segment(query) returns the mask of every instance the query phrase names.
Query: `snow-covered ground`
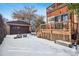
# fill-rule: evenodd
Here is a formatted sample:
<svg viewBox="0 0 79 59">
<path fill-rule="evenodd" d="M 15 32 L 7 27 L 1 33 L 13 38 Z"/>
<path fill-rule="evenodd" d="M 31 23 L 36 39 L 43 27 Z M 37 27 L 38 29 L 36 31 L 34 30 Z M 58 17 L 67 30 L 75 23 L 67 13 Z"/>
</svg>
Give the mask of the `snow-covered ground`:
<svg viewBox="0 0 79 59">
<path fill-rule="evenodd" d="M 77 55 L 77 53 L 75 49 L 73 49 L 63 46 L 57 44 L 52 41 L 49 41 L 45 39 L 39 38 L 38 38 L 35 36 L 28 34 L 26 38 L 13 39 L 14 35 L 7 35 L 7 36 L 4 40 L 1 46 L 0 47 L 0 55 L 3 56 L 72 56 Z"/>
</svg>

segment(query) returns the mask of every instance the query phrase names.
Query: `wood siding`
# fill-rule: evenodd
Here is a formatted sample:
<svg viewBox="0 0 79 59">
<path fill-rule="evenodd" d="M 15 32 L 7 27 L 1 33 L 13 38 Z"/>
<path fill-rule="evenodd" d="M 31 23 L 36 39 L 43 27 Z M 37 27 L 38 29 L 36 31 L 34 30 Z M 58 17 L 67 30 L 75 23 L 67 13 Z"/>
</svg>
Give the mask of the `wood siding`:
<svg viewBox="0 0 79 59">
<path fill-rule="evenodd" d="M 66 4 L 63 3 L 62 4 L 55 3 L 55 6 L 53 8 L 51 8 L 52 7 L 52 5 L 47 8 L 47 12 L 46 13 L 47 13 L 47 22 L 48 24 L 45 24 L 45 27 L 44 28 L 42 28 L 43 25 L 40 25 L 39 30 L 35 32 L 37 32 L 37 35 L 38 37 L 45 38 L 50 40 L 63 40 L 68 42 L 71 42 L 71 35 L 73 31 L 77 24 L 79 23 L 79 21 L 77 20 L 77 15 L 76 14 L 74 14 L 74 12 L 72 13 L 70 13 Z M 54 22 L 54 24 L 52 23 L 51 24 L 49 23 L 49 18 L 56 17 L 57 16 L 63 15 L 66 14 L 66 13 L 70 15 L 68 16 L 68 22 L 67 22 L 67 26 L 66 27 L 68 27 L 68 29 L 67 28 L 57 29 L 55 28 L 55 23 L 57 26 L 59 26 L 59 24 L 58 25 Z M 59 22 L 59 23 L 62 23 L 62 22 Z M 48 11 L 50 11 L 49 13 Z M 64 21 L 63 23 L 65 23 Z M 49 24 L 50 24 L 50 25 Z M 78 27 L 79 28 L 79 27 Z M 78 30 L 78 29 L 77 30 Z"/>
</svg>

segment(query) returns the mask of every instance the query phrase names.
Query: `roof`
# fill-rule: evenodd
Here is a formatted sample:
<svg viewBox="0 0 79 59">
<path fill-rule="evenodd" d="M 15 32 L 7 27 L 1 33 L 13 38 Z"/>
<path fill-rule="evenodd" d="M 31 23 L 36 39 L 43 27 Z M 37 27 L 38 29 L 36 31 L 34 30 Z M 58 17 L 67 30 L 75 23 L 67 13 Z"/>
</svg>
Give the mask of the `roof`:
<svg viewBox="0 0 79 59">
<path fill-rule="evenodd" d="M 8 22 L 7 23 L 7 24 L 12 25 L 30 25 L 30 24 L 24 21 L 10 21 Z"/>
<path fill-rule="evenodd" d="M 45 9 L 51 8 L 50 7 L 55 5 L 55 3 L 52 4 Z"/>
</svg>

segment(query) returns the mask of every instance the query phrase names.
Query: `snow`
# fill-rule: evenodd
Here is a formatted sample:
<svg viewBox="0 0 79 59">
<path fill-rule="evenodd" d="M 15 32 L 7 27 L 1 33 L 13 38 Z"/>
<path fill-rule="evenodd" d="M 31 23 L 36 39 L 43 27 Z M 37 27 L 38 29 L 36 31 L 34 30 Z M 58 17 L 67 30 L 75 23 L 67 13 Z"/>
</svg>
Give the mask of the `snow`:
<svg viewBox="0 0 79 59">
<path fill-rule="evenodd" d="M 77 51 L 76 50 L 65 46 L 59 45 L 53 42 L 54 41 L 45 40 L 47 39 L 37 38 L 37 37 L 30 34 L 28 34 L 26 38 L 21 38 L 15 39 L 13 38 L 17 35 L 7 35 L 7 36 L 4 40 L 1 46 L 0 47 L 0 55 L 3 56 L 73 56 L 78 55 Z"/>
</svg>

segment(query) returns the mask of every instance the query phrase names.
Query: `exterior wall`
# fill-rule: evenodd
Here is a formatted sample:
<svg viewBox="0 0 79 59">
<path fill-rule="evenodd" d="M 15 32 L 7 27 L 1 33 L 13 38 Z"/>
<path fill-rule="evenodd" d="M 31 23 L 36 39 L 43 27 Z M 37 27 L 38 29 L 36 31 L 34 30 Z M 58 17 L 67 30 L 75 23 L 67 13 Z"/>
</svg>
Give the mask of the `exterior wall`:
<svg viewBox="0 0 79 59">
<path fill-rule="evenodd" d="M 71 42 L 71 30 L 73 28 L 73 23 L 71 23 L 72 20 L 74 22 L 74 14 L 70 14 L 68 8 L 66 4 L 62 3 L 63 4 L 57 5 L 57 3 L 55 3 L 55 7 L 54 8 L 50 8 L 50 7 L 53 7 L 51 6 L 47 8 L 47 10 L 51 9 L 51 12 L 48 13 L 47 11 L 47 18 L 48 18 L 47 23 L 49 23 L 50 25 L 47 24 L 46 26 L 48 26 L 46 29 L 42 29 L 42 28 L 39 30 L 41 33 L 40 35 L 38 31 L 38 35 L 39 37 L 46 38 L 50 40 L 64 40 L 65 41 Z M 49 21 L 52 18 L 56 17 L 56 16 L 60 16 L 60 15 L 68 14 L 68 22 L 67 22 L 67 26 L 66 27 L 68 27 L 68 30 L 65 29 L 63 27 L 62 29 L 57 29 L 53 27 L 55 26 L 55 24 L 57 24 L 57 23 L 51 23 L 51 24 L 49 23 Z M 62 22 L 59 23 L 62 24 Z M 50 27 L 50 28 L 47 28 Z M 50 19 L 49 19 L 50 18 Z M 64 22 L 63 22 L 64 23 Z M 72 27 L 72 28 L 71 27 Z"/>
<path fill-rule="evenodd" d="M 73 32 L 74 29 L 78 29 L 77 30 L 79 34 L 79 22 L 77 14 L 75 14 L 75 11 L 71 13 L 70 13 L 66 4 L 64 3 L 60 3 L 62 4 L 55 3 L 54 6 L 52 5 L 47 8 L 47 23 L 49 24 L 43 24 L 45 25 L 43 29 L 42 27 L 43 25 L 40 26 L 38 31 L 37 32 L 37 36 L 43 38 L 44 38 L 55 41 L 57 40 L 61 40 L 66 41 L 71 43 L 71 36 Z M 67 26 L 65 26 L 69 28 L 68 29 L 67 31 L 66 28 L 59 29 L 55 28 L 55 24 L 57 24 L 56 22 L 50 21 L 50 19 L 55 20 L 51 18 L 56 18 L 54 17 L 65 15 L 63 14 L 68 14 L 68 19 Z M 63 21 L 59 22 L 61 24 L 64 23 L 63 24 L 66 22 L 61 22 Z M 78 37 L 78 39 L 79 39 L 79 38 Z M 58 24 L 58 25 L 59 25 L 59 24 Z"/>
<path fill-rule="evenodd" d="M 48 17 L 47 22 L 48 24 L 49 18 L 52 18 L 66 13 L 70 13 L 69 12 L 67 5 L 63 3 L 64 4 L 62 4 L 59 6 L 57 6 L 59 5 L 55 6 L 55 10 L 54 8 L 52 8 L 50 13 L 47 12 L 47 19 Z M 50 8 L 46 9 L 49 10 L 49 9 Z M 55 4 L 57 4 L 56 2 Z M 62 8 L 62 6 L 63 6 L 63 7 Z M 54 9 L 54 10 L 53 11 L 53 9 Z"/>
<path fill-rule="evenodd" d="M 57 16 L 65 13 L 68 12 L 68 9 L 67 6 L 63 7 L 50 13 L 46 15 L 49 17 L 53 16 Z"/>
<path fill-rule="evenodd" d="M 64 40 L 64 41 L 69 41 L 70 42 L 71 41 L 71 27 L 72 25 L 71 25 L 71 22 L 69 22 L 70 20 L 72 20 L 73 18 L 70 19 L 70 14 L 69 14 L 69 11 L 67 5 L 63 3 L 63 4 L 61 4 L 55 7 L 56 9 L 50 13 L 47 14 L 48 15 L 48 18 L 53 16 L 53 17 L 60 16 L 60 15 L 63 15 L 67 13 L 69 16 L 68 16 L 68 20 L 67 21 L 68 21 L 68 24 L 66 24 L 66 27 L 64 27 L 64 25 L 63 25 L 63 28 L 62 29 L 57 29 L 55 28 L 52 30 L 52 38 L 56 39 L 56 40 Z M 62 23 L 62 21 L 60 21 L 60 23 L 59 22 L 57 26 L 59 26 L 59 24 L 64 24 L 64 22 Z M 69 29 L 67 30 L 66 27 L 68 27 Z M 55 23 L 56 25 L 57 23 Z M 71 16 L 71 17 L 73 17 Z M 48 20 L 49 21 L 49 19 Z M 64 19 L 63 19 L 64 20 Z M 61 26 L 61 25 L 60 26 Z"/>
</svg>

